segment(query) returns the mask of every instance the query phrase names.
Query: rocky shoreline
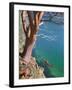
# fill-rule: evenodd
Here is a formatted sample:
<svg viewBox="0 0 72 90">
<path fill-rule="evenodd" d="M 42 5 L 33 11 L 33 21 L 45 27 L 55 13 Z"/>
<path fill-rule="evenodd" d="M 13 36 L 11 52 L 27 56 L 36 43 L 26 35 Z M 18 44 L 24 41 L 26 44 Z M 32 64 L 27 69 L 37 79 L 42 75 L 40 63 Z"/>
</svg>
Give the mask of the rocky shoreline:
<svg viewBox="0 0 72 90">
<path fill-rule="evenodd" d="M 25 66 L 22 62 L 23 60 L 20 56 L 19 61 L 19 79 L 34 79 L 41 78 L 45 78 L 44 72 L 44 68 L 39 66 L 37 63 L 35 58 L 33 57 L 32 57 L 30 62 L 26 65 Z M 33 63 L 32 64 L 32 62 L 33 62 Z"/>
<path fill-rule="evenodd" d="M 62 12 L 45 12 L 45 14 L 42 19 L 42 21 L 48 21 L 53 22 L 59 24 L 64 24 L 64 13 Z"/>
</svg>

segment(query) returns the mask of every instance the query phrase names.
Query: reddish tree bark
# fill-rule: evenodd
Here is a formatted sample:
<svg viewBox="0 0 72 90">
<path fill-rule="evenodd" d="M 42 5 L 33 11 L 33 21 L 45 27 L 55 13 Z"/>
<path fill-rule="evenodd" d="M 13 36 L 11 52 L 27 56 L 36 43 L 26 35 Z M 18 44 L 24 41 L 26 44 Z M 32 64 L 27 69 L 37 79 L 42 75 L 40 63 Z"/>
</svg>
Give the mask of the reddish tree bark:
<svg viewBox="0 0 72 90">
<path fill-rule="evenodd" d="M 32 19 L 32 16 L 30 11 L 27 11 L 27 13 L 29 20 L 29 25 L 30 26 L 26 27 L 26 17 L 24 16 L 24 12 L 23 10 L 21 14 L 22 20 L 22 24 L 24 32 L 26 37 L 24 49 L 22 54 L 24 62 L 27 63 L 29 63 L 31 59 L 32 54 L 32 50 L 36 41 L 36 33 L 37 33 L 40 21 L 44 13 L 45 12 L 36 12 L 35 16 L 34 14 L 34 19 Z M 34 12 L 33 11 L 33 13 L 34 13 Z"/>
</svg>

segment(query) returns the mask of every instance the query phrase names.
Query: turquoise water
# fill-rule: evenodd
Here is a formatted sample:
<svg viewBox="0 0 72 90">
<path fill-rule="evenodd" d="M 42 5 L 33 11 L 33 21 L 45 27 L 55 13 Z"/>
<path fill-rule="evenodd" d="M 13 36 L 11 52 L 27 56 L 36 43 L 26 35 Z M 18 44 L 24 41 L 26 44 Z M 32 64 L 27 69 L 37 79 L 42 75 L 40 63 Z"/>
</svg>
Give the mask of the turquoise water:
<svg viewBox="0 0 72 90">
<path fill-rule="evenodd" d="M 33 50 L 33 55 L 36 59 L 39 65 L 44 68 L 44 73 L 46 77 L 63 77 L 64 75 L 64 25 L 62 24 L 58 24 L 51 22 L 44 22 L 41 26 L 40 24 L 39 31 L 37 34 L 37 40 Z M 47 61 L 48 61 L 48 64 L 44 62 Z"/>
</svg>

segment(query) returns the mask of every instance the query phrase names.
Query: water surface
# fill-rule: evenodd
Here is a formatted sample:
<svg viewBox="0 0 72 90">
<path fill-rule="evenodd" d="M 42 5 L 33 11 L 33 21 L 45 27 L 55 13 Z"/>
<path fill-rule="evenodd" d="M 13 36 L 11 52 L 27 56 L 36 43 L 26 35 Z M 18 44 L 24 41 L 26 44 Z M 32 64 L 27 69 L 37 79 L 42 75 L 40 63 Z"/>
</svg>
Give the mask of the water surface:
<svg viewBox="0 0 72 90">
<path fill-rule="evenodd" d="M 44 67 L 44 73 L 46 77 L 63 77 L 64 75 L 64 25 L 62 24 L 58 24 L 51 22 L 47 21 L 49 22 L 44 22 L 42 23 L 44 24 L 40 25 L 38 34 L 37 35 L 37 40 L 33 50 L 33 56 L 37 58 L 36 59 L 39 65 L 43 67 Z M 47 65 L 45 62 L 47 59 L 48 63 L 49 64 L 52 66 Z"/>
</svg>

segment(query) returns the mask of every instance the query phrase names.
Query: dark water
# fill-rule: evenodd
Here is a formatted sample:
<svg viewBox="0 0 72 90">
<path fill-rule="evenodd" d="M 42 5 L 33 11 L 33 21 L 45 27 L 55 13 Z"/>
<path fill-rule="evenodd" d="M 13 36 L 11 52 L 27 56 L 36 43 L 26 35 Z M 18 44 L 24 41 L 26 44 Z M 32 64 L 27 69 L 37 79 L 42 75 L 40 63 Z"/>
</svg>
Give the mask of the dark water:
<svg viewBox="0 0 72 90">
<path fill-rule="evenodd" d="M 33 50 L 33 55 L 36 59 L 39 65 L 43 67 L 44 67 L 44 73 L 46 77 L 63 77 L 64 75 L 64 25 L 62 24 L 56 24 L 52 22 L 45 22 L 41 25 L 40 25 L 38 34 L 36 43 Z M 45 62 L 48 61 L 48 64 Z"/>
</svg>

